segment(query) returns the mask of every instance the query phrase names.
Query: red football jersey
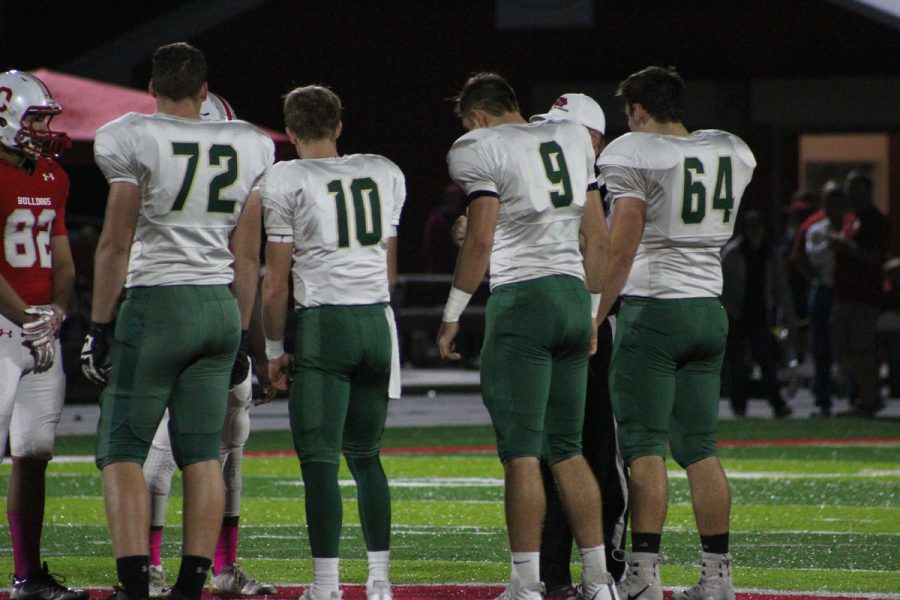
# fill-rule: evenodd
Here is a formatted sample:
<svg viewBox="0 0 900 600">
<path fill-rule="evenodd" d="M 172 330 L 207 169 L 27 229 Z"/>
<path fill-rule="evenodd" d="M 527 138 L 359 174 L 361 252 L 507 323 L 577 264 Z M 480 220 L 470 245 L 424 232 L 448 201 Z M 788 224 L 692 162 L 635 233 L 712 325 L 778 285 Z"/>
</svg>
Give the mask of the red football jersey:
<svg viewBox="0 0 900 600">
<path fill-rule="evenodd" d="M 69 187 L 68 177 L 63 169 L 53 160 L 42 158 L 35 163 L 32 173 L 0 159 L 0 234 L 2 241 L 0 248 L 0 273 L 26 303 L 33 305 L 48 304 L 52 302 L 52 270 L 50 237 L 66 234 L 65 221 L 65 205 Z"/>
</svg>

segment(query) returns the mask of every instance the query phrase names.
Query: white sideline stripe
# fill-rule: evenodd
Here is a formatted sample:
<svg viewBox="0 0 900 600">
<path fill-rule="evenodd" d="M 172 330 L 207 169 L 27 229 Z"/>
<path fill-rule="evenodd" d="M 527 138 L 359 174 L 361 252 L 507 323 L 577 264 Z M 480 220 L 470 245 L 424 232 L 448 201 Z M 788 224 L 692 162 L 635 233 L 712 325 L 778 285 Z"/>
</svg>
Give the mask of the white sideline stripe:
<svg viewBox="0 0 900 600">
<path fill-rule="evenodd" d="M 900 477 L 900 469 L 863 469 L 857 472 L 847 473 L 832 473 L 820 472 L 812 473 L 789 471 L 791 472 L 769 471 L 726 471 L 729 479 L 823 479 L 846 478 L 877 478 Z M 482 487 L 503 486 L 503 480 L 499 478 L 446 477 L 425 477 L 421 478 L 390 478 L 391 486 L 412 488 L 429 487 Z M 94 462 L 94 457 L 86 455 L 53 457 L 53 463 L 83 463 Z M 673 479 L 686 479 L 686 472 L 680 469 L 668 471 L 668 476 Z M 280 481 L 278 485 L 290 485 L 303 486 L 302 481 L 298 480 Z M 352 479 L 339 480 L 342 486 L 355 485 Z M 71 474 L 60 474 L 63 476 Z"/>
</svg>

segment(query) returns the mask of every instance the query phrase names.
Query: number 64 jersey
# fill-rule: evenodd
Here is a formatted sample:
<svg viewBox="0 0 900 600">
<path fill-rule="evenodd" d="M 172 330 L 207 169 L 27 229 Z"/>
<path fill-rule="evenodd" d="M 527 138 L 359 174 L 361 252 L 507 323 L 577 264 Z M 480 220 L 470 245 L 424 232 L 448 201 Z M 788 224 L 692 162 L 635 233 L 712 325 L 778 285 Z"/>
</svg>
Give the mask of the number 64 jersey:
<svg viewBox="0 0 900 600">
<path fill-rule="evenodd" d="M 129 261 L 126 287 L 173 285 L 226 285 L 231 283 L 233 256 L 229 248 L 230 235 L 237 223 L 247 198 L 274 160 L 274 145 L 270 137 L 245 121 L 206 121 L 178 117 L 160 113 L 153 115 L 130 113 L 101 127 L 96 133 L 94 147 L 95 161 L 109 183 L 126 182 L 140 186 L 141 204 Z"/>
<path fill-rule="evenodd" d="M 354 154 L 338 157 L 287 161 L 276 164 L 263 180 L 262 189 L 265 227 L 269 242 L 293 244 L 293 266 L 294 297 L 297 307 L 306 308 L 323 305 L 365 305 L 389 302 L 386 247 L 388 238 L 396 237 L 405 198 L 405 179 L 399 168 L 384 156 L 366 154 Z"/>
<path fill-rule="evenodd" d="M 50 252 L 50 237 L 66 235 L 65 220 L 65 207 L 69 186 L 67 175 L 56 162 L 46 158 L 39 158 L 31 171 L 10 164 L 0 159 L 0 233 L 2 240 L 0 251 L 0 273 L 25 302 L 32 305 L 48 304 L 52 302 L 52 258 Z"/>
<path fill-rule="evenodd" d="M 714 297 L 722 292 L 721 249 L 732 236 L 742 195 L 752 176 L 756 161 L 748 146 L 733 134 L 717 130 L 698 130 L 687 136 L 660 135 L 637 132 L 629 133 L 616 139 L 604 149 L 597 161 L 613 203 L 619 197 L 630 197 L 646 202 L 646 224 L 628 279 L 621 294 L 664 299 Z"/>
</svg>

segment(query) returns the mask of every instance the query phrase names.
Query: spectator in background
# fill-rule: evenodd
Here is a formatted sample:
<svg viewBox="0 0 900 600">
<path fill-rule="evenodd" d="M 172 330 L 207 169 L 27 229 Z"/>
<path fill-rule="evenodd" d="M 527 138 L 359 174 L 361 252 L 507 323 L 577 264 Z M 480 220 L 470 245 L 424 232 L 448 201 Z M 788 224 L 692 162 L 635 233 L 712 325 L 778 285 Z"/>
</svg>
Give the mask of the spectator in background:
<svg viewBox="0 0 900 600">
<path fill-rule="evenodd" d="M 831 317 L 832 339 L 837 360 L 848 372 L 859 389 L 860 403 L 841 415 L 871 417 L 883 407 L 880 395 L 877 350 L 877 323 L 882 303 L 883 285 L 882 268 L 890 241 L 890 226 L 888 220 L 873 204 L 872 182 L 858 171 L 852 171 L 846 178 L 844 188 L 856 216 L 855 222 L 844 229 L 843 235 L 834 238 L 834 306 Z"/>
<path fill-rule="evenodd" d="M 753 359 L 761 368 L 765 395 L 772 407 L 775 416 L 781 418 L 789 416 L 792 412 L 781 396 L 777 374 L 780 354 L 777 341 L 770 328 L 777 325 L 786 325 L 793 334 L 796 328 L 795 315 L 786 276 L 779 254 L 766 238 L 766 232 L 759 211 L 749 210 L 742 214 L 740 234 L 725 246 L 722 252 L 723 286 L 721 299 L 729 318 L 727 350 L 730 377 L 729 390 L 733 412 L 738 416 L 745 416 L 749 391 L 745 357 L 748 349 Z"/>
<path fill-rule="evenodd" d="M 785 259 L 789 258 L 802 225 L 815 211 L 818 203 L 814 193 L 799 188 L 793 195 L 787 210 L 787 223 L 782 241 L 781 254 Z M 787 267 L 787 275 L 790 287 L 794 310 L 798 321 L 804 321 L 808 318 L 807 304 L 809 289 L 809 282 L 792 262 Z M 798 336 L 797 343 L 804 344 L 805 333 Z M 805 350 L 805 345 L 801 348 Z"/>
<path fill-rule="evenodd" d="M 452 238 L 452 227 L 454 222 L 462 213 L 464 205 L 464 196 L 460 187 L 454 183 L 448 183 L 443 190 L 443 200 L 439 205 L 433 208 L 426 221 L 422 238 L 422 251 L 424 258 L 424 272 L 429 273 L 442 273 L 453 274 L 455 267 L 458 249 Z"/>
<path fill-rule="evenodd" d="M 810 341 L 814 363 L 814 379 L 813 390 L 816 404 L 819 408 L 819 416 L 830 417 L 832 408 L 832 388 L 831 371 L 833 360 L 829 322 L 833 306 L 834 260 L 833 240 L 841 235 L 845 215 L 849 209 L 849 204 L 843 191 L 835 181 L 828 181 L 822 192 L 824 218 L 810 225 L 804 235 L 805 274 L 809 277 L 810 285 L 809 303 Z"/>
</svg>

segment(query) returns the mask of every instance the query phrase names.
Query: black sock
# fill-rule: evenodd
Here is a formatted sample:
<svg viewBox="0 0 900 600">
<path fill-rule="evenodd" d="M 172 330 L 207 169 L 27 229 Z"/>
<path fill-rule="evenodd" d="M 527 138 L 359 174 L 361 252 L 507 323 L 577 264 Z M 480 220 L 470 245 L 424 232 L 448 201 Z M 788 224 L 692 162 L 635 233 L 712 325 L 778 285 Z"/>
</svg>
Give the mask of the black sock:
<svg viewBox="0 0 900 600">
<path fill-rule="evenodd" d="M 632 531 L 632 552 L 659 553 L 661 542 L 661 534 L 647 533 L 640 533 Z"/>
<path fill-rule="evenodd" d="M 189 600 L 200 600 L 202 592 L 212 560 L 206 558 L 197 556 L 185 555 L 182 558 L 178 578 L 174 587 L 181 595 Z"/>
<path fill-rule="evenodd" d="M 224 516 L 223 519 L 222 527 L 237 527 L 239 523 L 239 514 L 234 516 Z"/>
<path fill-rule="evenodd" d="M 729 534 L 727 531 L 726 533 L 707 536 L 700 536 L 703 552 L 717 554 L 724 554 L 728 553 L 729 545 Z"/>
<path fill-rule="evenodd" d="M 116 559 L 116 571 L 119 584 L 131 600 L 142 600 L 149 597 L 149 555 L 137 555 L 135 556 L 129 556 Z"/>
</svg>

